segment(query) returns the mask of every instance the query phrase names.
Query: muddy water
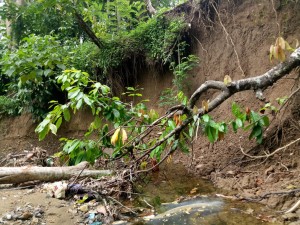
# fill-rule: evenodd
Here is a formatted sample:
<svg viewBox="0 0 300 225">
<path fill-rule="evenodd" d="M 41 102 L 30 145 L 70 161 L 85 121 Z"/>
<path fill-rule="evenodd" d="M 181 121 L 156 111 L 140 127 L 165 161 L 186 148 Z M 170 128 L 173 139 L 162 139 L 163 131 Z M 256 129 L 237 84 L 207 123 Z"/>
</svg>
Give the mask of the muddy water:
<svg viewBox="0 0 300 225">
<path fill-rule="evenodd" d="M 171 225 L 197 225 L 201 224 L 206 225 L 223 225 L 227 224 L 234 225 L 253 225 L 282 224 L 277 221 L 274 213 L 268 211 L 261 205 L 237 201 L 230 201 L 215 197 L 217 193 L 221 193 L 221 190 L 217 190 L 207 181 L 190 175 L 184 167 L 180 165 L 169 164 L 162 168 L 159 173 L 155 173 L 142 184 L 136 187 L 141 190 L 143 194 L 135 204 L 136 206 L 145 207 L 154 206 L 156 215 L 145 216 L 142 221 L 130 223 L 131 224 L 160 225 L 158 224 Z"/>
</svg>

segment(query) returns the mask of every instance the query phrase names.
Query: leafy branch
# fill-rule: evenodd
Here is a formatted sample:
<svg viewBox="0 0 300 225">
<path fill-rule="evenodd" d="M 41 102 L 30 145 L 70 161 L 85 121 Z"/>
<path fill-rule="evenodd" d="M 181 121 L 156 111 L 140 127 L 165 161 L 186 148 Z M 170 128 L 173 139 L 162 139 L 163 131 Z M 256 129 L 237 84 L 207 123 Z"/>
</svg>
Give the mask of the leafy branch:
<svg viewBox="0 0 300 225">
<path fill-rule="evenodd" d="M 68 146 L 63 149 L 64 155 L 68 155 L 71 163 L 77 163 L 82 160 L 94 159 L 105 156 L 104 151 L 109 148 L 113 148 L 112 159 L 127 158 L 128 162 L 132 168 L 147 167 L 154 158 L 157 166 L 165 149 L 169 149 L 167 155 L 178 149 L 188 152 L 188 144 L 197 133 L 200 126 L 211 142 L 223 139 L 228 129 L 228 125 L 231 124 L 235 133 L 239 127 L 245 130 L 252 129 L 249 138 L 256 138 L 258 144 L 262 142 L 263 127 L 269 125 L 268 117 L 247 109 L 243 110 L 234 102 L 231 109 L 235 119 L 228 122 L 217 123 L 207 114 L 213 110 L 231 96 L 238 92 L 249 90 L 257 91 L 266 88 L 291 71 L 300 64 L 300 47 L 293 52 L 288 60 L 278 65 L 262 75 L 255 77 L 228 82 L 208 81 L 201 85 L 194 93 L 188 101 L 185 96 L 181 95 L 182 104 L 171 108 L 162 118 L 153 110 L 148 110 L 142 101 L 135 105 L 124 103 L 118 98 L 111 96 L 110 89 L 106 86 L 90 80 L 88 74 L 77 70 L 65 70 L 63 74 L 58 77 L 58 82 L 62 85 L 62 89 L 68 92 L 69 103 L 62 105 L 56 104 L 54 108 L 36 130 L 40 135 L 41 140 L 50 131 L 55 134 L 61 123 L 62 118 L 69 120 L 69 110 L 75 112 L 85 106 L 90 108 L 95 118 L 86 134 L 88 136 L 95 131 L 99 136 L 96 146 L 92 144 L 85 144 L 87 140 L 66 142 Z M 207 101 L 200 110 L 194 106 L 203 93 L 211 88 L 221 90 L 220 94 L 209 103 Z M 141 97 L 132 87 L 128 95 Z M 88 148 L 97 149 L 95 158 L 89 155 L 94 153 Z M 102 124 L 104 121 L 108 121 L 109 123 Z M 109 131 L 112 125 L 114 130 Z M 164 156 L 162 160 L 168 158 Z"/>
</svg>

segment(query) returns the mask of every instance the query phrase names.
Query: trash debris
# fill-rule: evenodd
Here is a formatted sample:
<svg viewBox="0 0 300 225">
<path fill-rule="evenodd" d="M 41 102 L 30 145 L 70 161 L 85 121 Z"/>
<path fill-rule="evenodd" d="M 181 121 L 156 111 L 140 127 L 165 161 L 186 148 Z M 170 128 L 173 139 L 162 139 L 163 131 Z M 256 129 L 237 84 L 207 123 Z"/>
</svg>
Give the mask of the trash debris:
<svg viewBox="0 0 300 225">
<path fill-rule="evenodd" d="M 62 181 L 58 181 L 60 182 L 49 183 L 44 185 L 43 188 L 45 191 L 46 189 L 47 194 L 49 197 L 53 197 L 59 199 L 64 199 L 66 196 L 67 187 L 68 187 L 67 183 Z"/>
</svg>

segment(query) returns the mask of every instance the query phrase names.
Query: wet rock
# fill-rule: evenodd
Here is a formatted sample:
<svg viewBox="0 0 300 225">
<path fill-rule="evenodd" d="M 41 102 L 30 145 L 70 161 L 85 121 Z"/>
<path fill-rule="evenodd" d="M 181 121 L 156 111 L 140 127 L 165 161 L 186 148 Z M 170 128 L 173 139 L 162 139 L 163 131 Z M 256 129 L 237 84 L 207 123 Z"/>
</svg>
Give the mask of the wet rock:
<svg viewBox="0 0 300 225">
<path fill-rule="evenodd" d="M 27 211 L 25 212 L 20 216 L 17 218 L 23 220 L 28 220 L 32 218 L 33 216 L 34 215 L 30 212 Z"/>
<path fill-rule="evenodd" d="M 39 219 L 35 217 L 33 217 L 31 221 L 31 225 L 38 225 L 39 223 Z"/>
<path fill-rule="evenodd" d="M 85 213 L 88 212 L 89 208 L 89 206 L 85 204 L 85 205 L 80 206 L 79 209 L 81 211 Z"/>
</svg>

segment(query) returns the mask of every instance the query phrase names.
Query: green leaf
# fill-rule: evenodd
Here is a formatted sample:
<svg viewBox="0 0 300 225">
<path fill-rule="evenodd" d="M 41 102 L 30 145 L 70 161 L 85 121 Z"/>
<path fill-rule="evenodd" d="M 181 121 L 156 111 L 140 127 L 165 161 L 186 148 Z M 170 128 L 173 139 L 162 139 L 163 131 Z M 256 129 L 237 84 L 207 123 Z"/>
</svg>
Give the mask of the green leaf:
<svg viewBox="0 0 300 225">
<path fill-rule="evenodd" d="M 172 128 L 173 129 L 177 128 L 176 127 L 176 125 L 174 121 L 172 120 L 168 120 L 168 126 Z"/>
<path fill-rule="evenodd" d="M 236 120 L 236 124 L 240 129 L 243 125 L 243 123 L 241 119 L 239 118 L 237 118 Z"/>
<path fill-rule="evenodd" d="M 55 126 L 56 124 L 57 129 L 59 129 L 62 123 L 62 117 L 59 117 L 58 120 L 57 119 Z"/>
<path fill-rule="evenodd" d="M 51 123 L 49 126 L 52 133 L 56 135 L 57 131 L 57 129 L 56 125 L 55 125 Z"/>
<path fill-rule="evenodd" d="M 241 113 L 240 108 L 237 104 L 238 103 L 233 102 L 232 105 L 232 112 L 235 117 L 239 118 Z"/>
<path fill-rule="evenodd" d="M 262 127 L 259 125 L 255 125 L 257 126 L 254 126 L 252 131 L 249 137 L 249 139 L 252 139 L 253 137 L 257 137 L 262 134 Z"/>
<path fill-rule="evenodd" d="M 261 144 L 263 140 L 263 135 L 262 134 L 258 136 L 257 135 L 256 139 L 259 144 Z"/>
<path fill-rule="evenodd" d="M 62 64 L 57 64 L 56 66 L 62 70 L 65 70 L 66 68 L 66 66 Z"/>
<path fill-rule="evenodd" d="M 40 141 L 43 140 L 48 133 L 49 131 L 49 124 L 47 124 L 41 131 L 40 133 L 39 131 L 39 139 Z"/>
<path fill-rule="evenodd" d="M 52 70 L 51 69 L 48 69 L 44 70 L 44 75 L 47 76 L 51 73 L 52 73 Z"/>
<path fill-rule="evenodd" d="M 9 76 L 11 76 L 15 71 L 15 67 L 11 67 L 11 68 L 5 71 L 5 74 Z"/>
<path fill-rule="evenodd" d="M 270 122 L 269 123 L 269 118 L 267 116 L 263 116 L 261 119 L 263 127 L 264 126 L 269 126 Z"/>
<path fill-rule="evenodd" d="M 70 121 L 70 113 L 68 108 L 64 108 L 63 111 L 64 118 L 66 121 Z"/>
<path fill-rule="evenodd" d="M 77 103 L 76 105 L 76 109 L 80 109 L 82 107 L 83 101 L 81 98 Z"/>
<path fill-rule="evenodd" d="M 233 129 L 233 130 L 236 134 L 238 127 L 236 123 L 236 121 L 232 121 L 232 124 L 231 122 Z"/>
<path fill-rule="evenodd" d="M 253 123 L 254 123 L 258 122 L 261 118 L 261 116 L 255 112 L 251 110 L 250 115 L 252 124 Z"/>
<path fill-rule="evenodd" d="M 76 155 L 76 160 L 74 164 L 76 165 L 83 161 L 85 161 L 86 156 L 85 151 L 80 151 L 82 152 L 78 152 L 80 153 Z"/>
<path fill-rule="evenodd" d="M 84 94 L 83 99 L 86 104 L 90 106 L 92 105 L 92 101 L 88 98 L 88 96 Z"/>
<path fill-rule="evenodd" d="M 77 87 L 74 88 L 68 91 L 68 98 L 71 99 L 75 98 L 80 92 L 80 89 Z"/>
<path fill-rule="evenodd" d="M 94 128 L 96 129 L 100 128 L 101 124 L 101 120 L 97 115 L 94 120 Z"/>
<path fill-rule="evenodd" d="M 75 150 L 79 145 L 80 144 L 80 140 L 71 140 L 73 141 L 69 141 L 69 146 L 66 147 L 66 150 L 64 147 L 64 151 L 65 151 L 69 154 Z"/>
<path fill-rule="evenodd" d="M 203 121 L 207 123 L 210 121 L 210 116 L 207 114 L 206 114 L 202 116 Z"/>
<path fill-rule="evenodd" d="M 215 141 L 213 133 L 214 133 L 213 129 L 215 129 L 209 126 L 207 126 L 206 129 L 206 133 L 210 142 L 213 143 Z"/>
<path fill-rule="evenodd" d="M 120 116 L 120 112 L 118 110 L 114 109 L 112 109 L 113 114 L 115 118 L 119 118 Z"/>
</svg>

